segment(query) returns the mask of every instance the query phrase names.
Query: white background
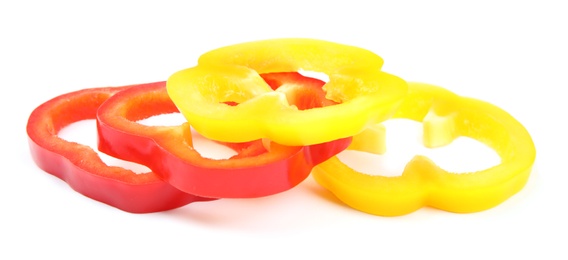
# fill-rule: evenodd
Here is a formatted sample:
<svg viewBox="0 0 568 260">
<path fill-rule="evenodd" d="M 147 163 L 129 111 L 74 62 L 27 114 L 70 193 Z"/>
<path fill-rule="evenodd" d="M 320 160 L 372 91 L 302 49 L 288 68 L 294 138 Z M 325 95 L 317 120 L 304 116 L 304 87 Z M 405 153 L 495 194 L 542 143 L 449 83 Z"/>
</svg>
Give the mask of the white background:
<svg viewBox="0 0 568 260">
<path fill-rule="evenodd" d="M 329 258 L 370 259 L 430 258 L 447 259 L 537 259 L 566 259 L 568 179 L 566 169 L 566 106 L 564 94 L 567 86 L 567 10 L 562 1 L 476 1 L 466 5 L 457 1 L 391 1 L 387 4 L 376 1 L 327 1 L 317 4 L 307 1 L 240 1 L 162 1 L 158 3 L 111 1 L 93 1 L 87 4 L 76 1 L 1 1 L 0 6 L 0 80 L 3 92 L 1 105 L 3 169 L 0 180 L 0 259 L 21 259 L 37 255 L 66 259 L 109 258 L 148 259 L 244 257 L 251 259 Z M 149 214 L 130 214 L 87 198 L 73 191 L 62 181 L 38 169 L 31 160 L 28 149 L 25 125 L 30 112 L 41 103 L 60 94 L 88 87 L 113 86 L 165 80 L 171 73 L 194 65 L 199 54 L 211 49 L 240 42 L 281 37 L 308 37 L 363 47 L 381 55 L 385 61 L 384 70 L 409 80 L 437 84 L 460 94 L 489 101 L 514 115 L 532 133 L 537 149 L 537 159 L 529 181 L 523 190 L 496 208 L 473 214 L 456 214 L 426 208 L 401 217 L 378 217 L 353 210 L 341 203 L 310 178 L 290 191 L 265 198 L 242 200 L 226 200 L 192 204 L 172 211 Z M 446 153 L 450 161 L 487 155 L 473 155 L 463 148 L 461 153 Z M 85 142 L 95 142 L 94 131 L 84 135 Z M 91 131 L 91 127 L 71 129 L 76 132 Z"/>
</svg>

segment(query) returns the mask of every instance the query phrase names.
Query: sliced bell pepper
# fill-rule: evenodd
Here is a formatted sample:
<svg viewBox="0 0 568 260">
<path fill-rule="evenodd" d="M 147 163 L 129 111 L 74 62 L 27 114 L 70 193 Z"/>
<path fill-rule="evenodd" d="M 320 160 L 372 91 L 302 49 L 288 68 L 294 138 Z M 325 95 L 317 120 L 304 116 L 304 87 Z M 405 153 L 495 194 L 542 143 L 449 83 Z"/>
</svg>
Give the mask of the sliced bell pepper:
<svg viewBox="0 0 568 260">
<path fill-rule="evenodd" d="M 173 186 L 185 192 L 205 197 L 218 198 L 245 198 L 265 196 L 285 191 L 297 185 L 309 175 L 313 166 L 325 161 L 346 148 L 350 143 L 351 137 L 311 146 L 285 146 L 265 140 L 257 140 L 244 143 L 225 144 L 239 153 L 233 158 L 219 160 L 202 157 L 192 146 L 189 123 L 177 126 L 145 126 L 135 122 L 154 115 L 177 112 L 177 108 L 168 96 L 165 81 L 133 87 L 116 94 L 98 109 L 97 124 L 99 139 L 99 150 L 116 157 L 146 165 Z M 280 78 L 284 83 L 290 74 L 283 73 Z M 304 80 L 308 84 L 324 84 L 321 82 Z M 270 77 L 278 79 L 278 75 L 271 75 Z M 293 76 L 295 80 L 299 76 Z"/>
<path fill-rule="evenodd" d="M 324 107 L 337 104 L 337 103 L 325 97 L 325 92 L 322 88 L 325 82 L 314 78 L 306 77 L 296 72 L 282 73 L 275 72 L 273 73 L 260 74 L 263 80 L 270 86 L 272 90 L 279 91 L 285 93 L 287 101 L 289 104 L 294 106 L 301 110 Z"/>
<path fill-rule="evenodd" d="M 46 102 L 37 107 L 31 114 L 27 123 L 27 131 L 32 158 L 41 169 L 63 180 L 76 191 L 86 196 L 128 212 L 137 213 L 147 213 L 167 210 L 179 207 L 195 201 L 210 200 L 185 193 L 178 190 L 160 179 L 152 172 L 141 174 L 137 174 L 127 169 L 105 165 L 96 152 L 88 146 L 64 140 L 57 136 L 58 131 L 69 124 L 82 120 L 95 119 L 97 109 L 106 100 L 120 91 L 127 89 L 127 87 L 108 88 L 100 88 L 86 89 L 61 95 Z"/>
<path fill-rule="evenodd" d="M 482 211 L 498 205 L 523 188 L 529 177 L 536 155 L 535 147 L 530 135 L 524 127 L 508 113 L 493 105 L 473 98 L 461 97 L 442 88 L 426 84 L 410 83 L 408 95 L 393 118 L 405 118 L 423 122 L 424 131 L 423 142 L 428 147 L 438 147 L 448 144 L 458 136 L 465 136 L 478 140 L 495 150 L 502 159 L 499 165 L 480 171 L 464 173 L 454 173 L 443 170 L 426 157 L 418 155 L 408 163 L 401 176 L 392 177 L 368 175 L 354 171 L 335 157 L 313 168 L 313 176 L 317 182 L 332 192 L 341 200 L 350 206 L 361 211 L 376 215 L 393 216 L 407 214 L 425 206 L 429 206 L 447 211 L 463 213 Z M 364 146 L 358 147 L 355 142 L 351 149 L 374 150 Z M 373 132 L 382 136 L 384 142 L 384 131 Z"/>
<path fill-rule="evenodd" d="M 308 145 L 326 142 L 355 135 L 368 126 L 388 119 L 406 93 L 407 85 L 404 80 L 381 71 L 383 61 L 381 57 L 365 49 L 325 41 L 309 39 L 274 39 L 238 44 L 213 50 L 200 56 L 197 67 L 182 70 L 172 75 L 167 82 L 168 93 L 181 112 L 199 133 L 210 139 L 228 142 L 244 142 L 262 138 L 267 138 L 282 145 Z M 306 109 L 289 103 L 289 90 L 298 91 L 296 87 L 282 87 L 274 91 L 258 74 L 281 72 L 293 72 L 301 70 L 324 72 L 330 77 L 324 87 L 326 99 L 337 104 Z M 227 102 L 239 103 L 239 106 L 228 106 Z"/>
</svg>

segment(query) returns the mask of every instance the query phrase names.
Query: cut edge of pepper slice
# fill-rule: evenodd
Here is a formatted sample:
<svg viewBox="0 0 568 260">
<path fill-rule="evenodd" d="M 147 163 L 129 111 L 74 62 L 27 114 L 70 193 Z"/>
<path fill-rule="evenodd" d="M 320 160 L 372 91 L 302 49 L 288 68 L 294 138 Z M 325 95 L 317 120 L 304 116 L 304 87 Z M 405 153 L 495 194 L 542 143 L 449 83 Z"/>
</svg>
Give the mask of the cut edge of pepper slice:
<svg viewBox="0 0 568 260">
<path fill-rule="evenodd" d="M 477 140 L 487 145 L 497 152 L 501 158 L 501 164 L 484 170 L 466 173 L 453 173 L 443 170 L 426 156 L 417 156 L 408 163 L 401 176 L 392 177 L 368 175 L 354 171 L 335 157 L 315 167 L 312 173 L 317 182 L 329 190 L 348 205 L 358 210 L 376 215 L 387 216 L 397 216 L 407 214 L 425 206 L 429 206 L 450 212 L 465 213 L 477 212 L 497 206 L 522 189 L 528 180 L 536 155 L 536 150 L 530 134 L 526 130 L 514 117 L 498 107 L 483 101 L 466 97 L 462 97 L 440 87 L 421 83 L 409 83 L 409 94 L 393 117 L 412 119 L 423 123 L 424 131 L 424 144 L 428 147 L 436 147 L 446 145 L 459 136 L 466 136 Z M 367 151 L 369 147 L 359 146 L 355 143 L 350 149 Z M 380 139 L 384 141 L 384 131 L 376 131 Z"/>
<path fill-rule="evenodd" d="M 190 125 L 186 123 L 179 126 L 146 126 L 136 123 L 137 120 L 154 115 L 177 112 L 177 108 L 168 95 L 164 81 L 149 84 L 132 87 L 115 95 L 101 106 L 97 115 L 97 126 L 99 138 L 99 150 L 116 157 L 145 165 L 160 175 L 161 178 L 175 187 L 185 192 L 205 197 L 218 198 L 246 198 L 266 196 L 285 191 L 294 187 L 310 175 L 312 167 L 328 159 L 346 148 L 352 142 L 350 137 L 308 147 L 294 146 L 285 146 L 272 142 L 266 147 L 260 139 L 248 144 L 233 144 L 228 147 L 245 146 L 253 144 L 268 148 L 268 152 L 252 152 L 250 157 L 238 155 L 233 158 L 217 160 L 202 157 L 191 145 Z"/>
<path fill-rule="evenodd" d="M 198 66 L 176 72 L 166 81 L 169 95 L 185 117 L 200 134 L 211 139 L 228 142 L 244 142 L 262 138 L 267 138 L 283 145 L 309 145 L 352 136 L 358 133 L 368 126 L 388 119 L 407 92 L 407 83 L 399 77 L 381 71 L 382 61 L 381 57 L 367 50 L 351 46 L 310 39 L 275 39 L 245 43 L 219 48 L 206 53 L 200 57 Z M 304 110 L 299 110 L 287 103 L 285 95 L 272 90 L 259 75 L 265 73 L 289 71 L 297 71 L 301 69 L 310 70 L 326 73 L 330 78 L 324 87 L 328 99 L 335 101 L 337 105 Z M 235 107 L 221 105 L 226 101 L 235 101 L 241 105 Z M 347 119 L 350 124 L 336 124 Z"/>
<path fill-rule="evenodd" d="M 162 211 L 177 208 L 192 202 L 210 200 L 182 192 L 161 180 L 153 173 L 137 174 L 130 170 L 120 167 L 106 165 L 91 147 L 79 143 L 66 141 L 57 135 L 62 128 L 75 122 L 83 120 L 95 119 L 97 108 L 110 97 L 130 87 L 129 86 L 119 87 L 91 88 L 63 94 L 45 102 L 33 110 L 28 119 L 26 128 L 28 136 L 28 142 L 32 158 L 39 168 L 63 180 L 75 191 L 88 197 L 127 212 L 136 213 L 146 213 Z"/>
</svg>

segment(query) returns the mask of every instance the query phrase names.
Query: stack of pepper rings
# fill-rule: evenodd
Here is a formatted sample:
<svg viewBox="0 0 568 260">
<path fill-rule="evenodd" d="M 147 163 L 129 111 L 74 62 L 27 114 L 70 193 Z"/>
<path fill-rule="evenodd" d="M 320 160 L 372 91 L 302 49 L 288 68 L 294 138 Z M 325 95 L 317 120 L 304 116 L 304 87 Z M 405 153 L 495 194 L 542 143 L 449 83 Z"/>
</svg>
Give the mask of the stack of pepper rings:
<svg viewBox="0 0 568 260">
<path fill-rule="evenodd" d="M 213 50 L 202 55 L 197 66 L 177 72 L 164 82 L 115 87 L 85 89 L 61 95 L 42 104 L 33 111 L 28 119 L 27 130 L 32 158 L 41 169 L 64 180 L 76 191 L 93 199 L 131 213 L 147 213 L 174 209 L 196 201 L 207 201 L 223 198 L 255 198 L 283 192 L 296 186 L 312 174 L 315 180 L 349 206 L 361 211 L 380 216 L 397 216 L 410 213 L 425 206 L 461 213 L 482 211 L 498 205 L 520 190 L 527 182 L 536 154 L 532 139 L 524 127 L 510 115 L 498 107 L 479 100 L 459 96 L 442 88 L 422 83 L 408 83 L 398 77 L 382 71 L 383 59 L 366 49 L 313 39 L 272 39 L 238 44 Z M 444 171 L 425 156 L 417 156 L 407 164 L 402 175 L 393 177 L 371 175 L 354 171 L 335 156 L 346 149 L 350 149 L 379 154 L 384 152 L 385 135 L 380 123 L 391 118 L 404 118 L 422 122 L 424 145 L 428 147 L 444 146 L 461 136 L 473 138 L 493 148 L 501 158 L 500 164 L 485 170 L 460 174 Z M 120 167 L 106 166 L 91 147 L 60 139 L 57 131 L 70 124 L 85 119 L 97 119 L 98 150 L 114 157 L 148 166 L 153 171 L 141 175 Z M 207 138 L 233 149 L 237 154 L 229 159 L 211 159 L 201 156 L 192 146 L 191 128 Z M 136 122 L 153 116 L 178 112 L 182 113 L 188 122 L 177 126 L 147 126 Z M 329 78 L 328 82 L 300 75 L 299 70 L 324 72 Z"/>
</svg>

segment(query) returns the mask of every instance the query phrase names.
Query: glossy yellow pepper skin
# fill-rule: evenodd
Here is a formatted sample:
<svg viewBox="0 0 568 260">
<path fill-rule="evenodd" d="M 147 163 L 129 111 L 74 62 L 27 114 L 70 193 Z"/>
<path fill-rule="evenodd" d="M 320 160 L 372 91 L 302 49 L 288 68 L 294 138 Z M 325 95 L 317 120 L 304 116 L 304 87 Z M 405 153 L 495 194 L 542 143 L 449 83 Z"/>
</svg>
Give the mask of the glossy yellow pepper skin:
<svg viewBox="0 0 568 260">
<path fill-rule="evenodd" d="M 320 40 L 291 38 L 267 40 L 243 43 L 220 48 L 204 54 L 200 57 L 197 66 L 177 72 L 170 77 L 167 82 L 168 94 L 191 125 L 202 135 L 210 139 L 227 142 L 244 142 L 263 138 L 267 138 L 279 144 L 295 146 L 316 144 L 356 135 L 368 126 L 388 119 L 407 92 L 407 83 L 402 79 L 381 71 L 383 61 L 381 57 L 365 49 Z M 326 92 L 326 98 L 339 104 L 303 110 L 289 104 L 286 98 L 286 89 L 299 89 L 282 87 L 274 92 L 259 75 L 263 73 L 299 71 L 300 70 L 323 72 L 329 76 L 329 81 L 322 87 Z M 236 106 L 227 105 L 227 102 L 240 104 Z"/>
<path fill-rule="evenodd" d="M 422 122 L 424 131 L 424 145 L 428 147 L 437 147 L 446 145 L 460 135 L 478 140 L 495 150 L 502 160 L 500 164 L 484 170 L 465 173 L 453 173 L 443 170 L 426 157 L 418 155 L 408 163 L 401 176 L 390 177 L 382 176 L 374 176 L 357 172 L 345 165 L 335 157 L 317 166 L 312 173 L 317 182 L 332 192 L 341 200 L 355 209 L 375 215 L 388 216 L 397 216 L 410 213 L 424 206 L 428 206 L 452 212 L 467 213 L 489 209 L 503 202 L 523 188 L 529 177 L 536 155 L 536 150 L 531 137 L 525 128 L 508 113 L 493 105 L 479 100 L 459 96 L 442 88 L 422 83 L 409 83 L 409 93 L 393 118 L 405 118 Z M 353 143 L 352 149 L 367 151 L 382 151 Z M 379 135 L 384 139 L 384 131 L 374 131 Z"/>
</svg>

